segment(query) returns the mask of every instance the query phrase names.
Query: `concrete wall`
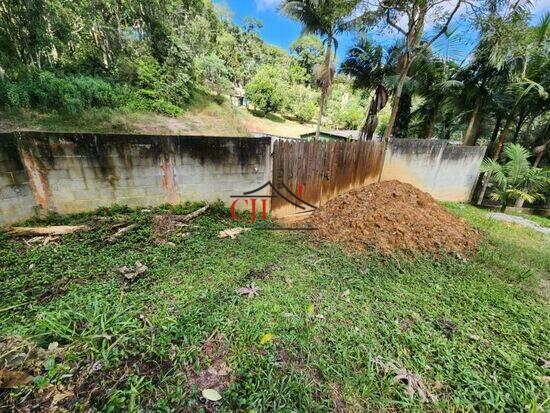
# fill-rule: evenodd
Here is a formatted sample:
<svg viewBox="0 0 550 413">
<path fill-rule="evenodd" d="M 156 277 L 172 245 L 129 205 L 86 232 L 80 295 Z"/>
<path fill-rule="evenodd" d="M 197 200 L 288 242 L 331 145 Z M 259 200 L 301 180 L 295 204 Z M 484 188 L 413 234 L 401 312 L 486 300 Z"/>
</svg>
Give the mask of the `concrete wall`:
<svg viewBox="0 0 550 413">
<path fill-rule="evenodd" d="M 484 156 L 486 147 L 470 147 L 449 145 L 446 141 L 434 140 L 393 139 L 390 143 L 387 150 L 382 175 L 382 180 L 397 180 L 411 184 L 428 193 L 438 200 L 455 201 L 469 201 L 479 173 L 479 168 Z"/>
<path fill-rule="evenodd" d="M 272 179 L 271 137 L 245 138 L 172 136 L 70 134 L 27 132 L 11 134 L 0 134 L 0 226 L 31 217 L 38 211 L 55 211 L 61 213 L 81 212 L 116 203 L 132 206 L 151 206 L 189 201 L 214 201 L 219 199 L 227 203 L 231 203 L 231 196 L 255 189 Z M 477 178 L 481 161 L 485 151 L 484 147 L 458 147 L 449 145 L 444 141 L 410 140 L 392 140 L 387 152 L 382 175 L 383 180 L 397 179 L 412 184 L 442 200 L 467 201 Z M 268 195 L 268 186 L 261 194 Z"/>
<path fill-rule="evenodd" d="M 33 194 L 29 185 L 28 177 L 20 160 L 15 139 L 13 135 L 9 134 L 0 134 L 0 226 L 9 220 L 16 221 L 27 218 L 33 215 L 35 203 Z"/>
<path fill-rule="evenodd" d="M 133 206 L 151 206 L 188 201 L 214 201 L 219 199 L 228 202 L 231 196 L 258 187 L 270 179 L 270 138 L 182 137 L 184 136 L 163 137 L 157 136 L 30 133 L 23 133 L 16 137 L 17 150 L 9 152 L 0 150 L 0 159 L 13 158 L 15 163 L 23 167 L 29 184 L 25 189 L 26 199 L 19 196 L 13 201 L 2 193 L 0 224 L 7 224 L 31 216 L 32 206 L 37 205 L 40 209 L 66 213 L 85 211 L 115 203 Z M 15 201 L 18 213 L 8 210 Z M 11 167 L 9 162 L 0 162 L 2 168 Z M 28 186 L 33 190 L 29 197 Z"/>
</svg>

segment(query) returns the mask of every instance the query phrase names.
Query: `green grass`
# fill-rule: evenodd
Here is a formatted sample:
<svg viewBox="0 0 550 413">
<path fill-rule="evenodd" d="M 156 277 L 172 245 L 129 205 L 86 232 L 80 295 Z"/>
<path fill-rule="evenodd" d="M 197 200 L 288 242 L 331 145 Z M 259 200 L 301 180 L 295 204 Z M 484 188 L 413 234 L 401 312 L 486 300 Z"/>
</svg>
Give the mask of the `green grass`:
<svg viewBox="0 0 550 413">
<path fill-rule="evenodd" d="M 80 412 L 89 407 L 111 411 L 161 411 L 211 409 L 222 411 L 420 411 L 548 411 L 550 393 L 541 378 L 550 374 L 539 365 L 539 358 L 550 359 L 550 318 L 540 285 L 549 278 L 550 254 L 544 234 L 484 218 L 485 211 L 455 203 L 446 206 L 480 229 L 484 235 L 477 257 L 467 260 L 391 257 L 349 253 L 332 244 L 314 244 L 302 233 L 254 230 L 241 234 L 236 240 L 216 238 L 217 232 L 235 224 L 221 206 L 196 219 L 189 238 L 173 236 L 174 246 L 153 243 L 151 214 L 119 208 L 68 217 L 51 217 L 48 223 L 95 223 L 94 231 L 64 236 L 59 245 L 30 246 L 0 235 L 0 336 L 19 335 L 45 348 L 55 340 L 64 350 L 53 362 L 51 356 L 36 367 L 34 383 L 22 389 L 0 390 L 0 410 L 13 406 L 51 405 L 45 389 L 70 392 L 60 405 Z M 204 404 L 198 389 L 189 382 L 221 360 L 231 368 L 219 402 Z M 391 372 L 385 375 L 372 360 L 376 357 L 418 375 L 438 401 L 424 404 L 418 394 L 410 397 Z M 114 221 L 121 219 L 137 222 L 139 226 L 115 243 L 104 242 Z M 150 269 L 134 283 L 125 282 L 117 269 L 124 265 L 133 265 L 137 259 Z M 235 290 L 252 282 L 261 288 L 258 296 L 248 299 L 238 295 Z M 196 204 L 177 207 L 178 214 L 195 209 Z M 259 340 L 269 332 L 275 337 L 263 345 Z M 111 217 L 98 222 L 97 215 Z"/>
<path fill-rule="evenodd" d="M 544 227 L 550 227 L 550 217 L 548 217 L 523 213 L 520 212 L 506 211 L 507 214 L 518 216 L 534 222 Z"/>
</svg>

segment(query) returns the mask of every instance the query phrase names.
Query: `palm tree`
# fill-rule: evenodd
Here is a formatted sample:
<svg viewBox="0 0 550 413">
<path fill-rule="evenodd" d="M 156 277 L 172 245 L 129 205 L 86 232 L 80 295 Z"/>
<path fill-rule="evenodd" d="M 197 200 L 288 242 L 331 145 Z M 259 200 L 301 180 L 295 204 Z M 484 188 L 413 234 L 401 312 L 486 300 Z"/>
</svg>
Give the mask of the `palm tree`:
<svg viewBox="0 0 550 413">
<path fill-rule="evenodd" d="M 530 106 L 537 107 L 545 107 L 549 98 L 550 82 L 549 72 L 550 68 L 548 30 L 550 22 L 550 18 L 544 16 L 540 24 L 526 32 L 521 32 L 526 39 L 521 50 L 508 58 L 500 59 L 502 68 L 510 72 L 509 78 L 513 81 L 507 85 L 503 85 L 504 90 L 503 95 L 505 100 L 509 101 L 509 109 L 505 124 L 493 147 L 492 160 L 497 160 L 512 128 L 514 121 L 520 112 Z M 484 177 L 483 184 L 477 203 L 481 205 L 488 183 L 488 177 Z M 492 49 L 491 54 L 497 53 Z M 504 44 L 499 48 L 505 48 Z"/>
<path fill-rule="evenodd" d="M 382 46 L 376 46 L 365 36 L 360 36 L 357 40 L 355 45 L 349 50 L 341 66 L 342 72 L 353 77 L 353 84 L 354 88 L 363 90 L 369 95 L 374 89 L 375 92 L 372 98 L 361 130 L 361 139 L 367 140 L 371 140 L 378 124 L 377 114 L 386 105 L 388 97 L 388 93 L 384 83 L 386 76 L 392 73 L 392 69 L 384 58 L 384 50 Z"/>
<path fill-rule="evenodd" d="M 321 98 L 316 130 L 315 139 L 319 138 L 321 123 L 323 114 L 330 92 L 331 87 L 335 72 L 334 62 L 334 58 L 338 44 L 335 36 L 346 29 L 346 19 L 362 0 L 283 0 L 280 7 L 282 12 L 291 18 L 302 23 L 304 33 L 315 34 L 323 38 L 326 50 L 323 63 L 316 68 L 315 73 L 317 83 L 321 91 Z"/>
<path fill-rule="evenodd" d="M 538 168 L 531 167 L 529 163 L 529 152 L 519 144 L 507 144 L 504 149 L 504 153 L 508 161 L 502 165 L 491 159 L 486 159 L 481 166 L 481 170 L 487 174 L 496 185 L 495 189 L 490 196 L 492 199 L 501 203 L 501 212 L 505 212 L 508 202 L 521 199 L 531 203 L 539 199 L 544 199 L 544 194 L 550 184 L 550 176 L 549 171 Z"/>
</svg>

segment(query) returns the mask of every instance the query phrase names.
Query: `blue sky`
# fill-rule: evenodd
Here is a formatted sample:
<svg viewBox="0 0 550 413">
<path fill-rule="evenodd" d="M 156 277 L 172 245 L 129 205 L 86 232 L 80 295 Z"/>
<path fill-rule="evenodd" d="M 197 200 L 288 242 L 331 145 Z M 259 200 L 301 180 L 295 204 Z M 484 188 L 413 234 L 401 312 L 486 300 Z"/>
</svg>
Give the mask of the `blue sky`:
<svg viewBox="0 0 550 413">
<path fill-rule="evenodd" d="M 261 37 L 267 42 L 287 50 L 292 42 L 301 35 L 301 25 L 281 15 L 277 9 L 282 0 L 213 0 L 219 4 L 225 4 L 233 13 L 234 23 L 241 24 L 244 17 L 249 16 L 262 20 L 264 26 L 260 31 Z M 457 32 L 458 40 L 450 48 L 450 54 L 458 60 L 462 60 L 472 48 L 475 37 L 468 28 L 459 26 Z M 535 21 L 544 13 L 550 12 L 550 0 L 534 0 L 533 11 Z M 339 42 L 339 50 L 338 55 L 340 59 L 344 56 L 345 52 L 353 43 L 353 34 L 340 35 Z M 393 39 L 390 33 L 373 33 L 372 36 L 378 43 L 389 44 L 393 43 Z M 441 50 L 446 50 L 446 45 L 440 45 Z"/>
</svg>

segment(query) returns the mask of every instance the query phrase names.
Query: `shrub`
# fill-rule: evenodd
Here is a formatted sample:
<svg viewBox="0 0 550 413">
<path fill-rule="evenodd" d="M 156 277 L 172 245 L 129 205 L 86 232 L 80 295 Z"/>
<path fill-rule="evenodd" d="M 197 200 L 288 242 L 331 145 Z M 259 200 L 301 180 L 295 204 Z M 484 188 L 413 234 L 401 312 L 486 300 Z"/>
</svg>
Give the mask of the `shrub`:
<svg viewBox="0 0 550 413">
<path fill-rule="evenodd" d="M 48 71 L 29 71 L 4 80 L 0 84 L 0 103 L 3 107 L 16 109 L 23 108 L 36 108 L 44 110 L 52 110 L 74 115 L 90 108 L 108 107 L 112 108 L 120 105 L 127 94 L 126 89 L 97 77 L 78 75 L 68 75 L 58 74 Z"/>
<path fill-rule="evenodd" d="M 361 124 L 364 118 L 366 109 L 366 103 L 355 93 L 351 89 L 350 85 L 343 83 L 335 84 L 335 85 L 327 106 L 327 116 L 331 125 L 337 128 L 354 129 L 358 128 Z"/>
<path fill-rule="evenodd" d="M 286 109 L 289 113 L 296 117 L 299 122 L 303 123 L 311 121 L 318 111 L 318 94 L 308 87 L 300 85 L 290 87 L 288 94 L 288 103 Z"/>
<path fill-rule="evenodd" d="M 195 66 L 196 64 L 199 79 L 208 89 L 215 92 L 218 96 L 221 94 L 230 92 L 232 88 L 232 84 L 229 78 L 230 74 L 226 64 L 224 61 L 215 55 L 208 55 L 203 57 L 196 59 Z"/>
<path fill-rule="evenodd" d="M 288 86 L 281 78 L 281 73 L 275 67 L 267 66 L 262 66 L 250 82 L 246 85 L 245 89 L 247 97 L 257 110 L 264 114 L 266 114 L 277 111 L 283 108 L 286 100 L 286 89 Z"/>
</svg>

